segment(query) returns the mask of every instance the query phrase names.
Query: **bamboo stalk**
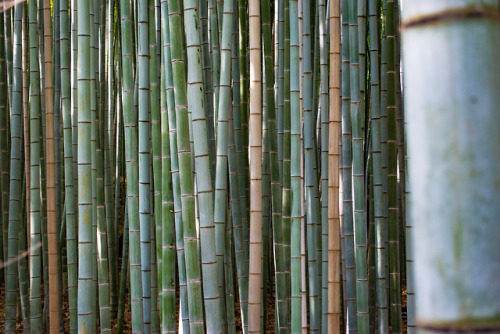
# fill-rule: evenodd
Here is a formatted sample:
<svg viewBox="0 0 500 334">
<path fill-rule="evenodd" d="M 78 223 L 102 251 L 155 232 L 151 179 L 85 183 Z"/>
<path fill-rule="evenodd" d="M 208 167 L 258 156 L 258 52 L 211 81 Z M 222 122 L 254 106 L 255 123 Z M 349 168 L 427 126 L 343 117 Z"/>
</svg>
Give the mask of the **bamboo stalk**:
<svg viewBox="0 0 500 334">
<path fill-rule="evenodd" d="M 249 36 L 250 74 L 250 110 L 249 133 L 251 133 L 249 145 L 250 155 L 250 191 L 251 195 L 250 206 L 250 242 L 249 285 L 248 316 L 249 322 L 248 333 L 257 333 L 261 331 L 261 292 L 261 281 L 262 261 L 261 257 L 262 251 L 261 247 L 262 241 L 262 162 L 261 114 L 262 102 L 261 78 L 260 9 L 260 2 L 257 0 L 249 0 L 249 22 L 250 32 Z"/>
<path fill-rule="evenodd" d="M 500 74 L 491 70 L 499 56 L 499 21 L 491 18 L 499 15 L 498 3 L 467 1 L 445 3 L 424 0 L 417 5 L 408 1 L 403 8 L 403 51 L 405 82 L 405 109 L 408 125 L 409 184 L 412 192 L 410 198 L 410 217 L 414 228 L 412 237 L 415 258 L 416 324 L 420 330 L 438 333 L 462 331 L 468 332 L 497 331 L 500 325 L 498 318 L 500 308 L 498 291 L 489 289 L 490 281 L 500 273 L 499 254 L 490 247 L 496 248 L 499 227 L 497 219 L 500 206 L 497 199 L 498 177 L 496 167 L 500 158 L 500 152 L 497 144 L 500 139 L 495 125 L 498 121 L 497 105 L 500 100 L 495 88 L 500 84 Z M 426 47 L 420 48 L 424 40 Z M 470 62 L 479 58 L 481 62 Z"/>
<path fill-rule="evenodd" d="M 328 332 L 332 332 L 341 328 L 341 283 L 340 278 L 341 264 L 340 253 L 341 249 L 340 245 L 339 178 L 340 131 L 341 102 L 340 91 L 341 48 L 340 47 L 341 28 L 340 23 L 340 1 L 337 0 L 330 3 L 329 22 L 330 20 L 330 53 L 329 94 L 328 145 L 328 240 Z M 320 6 L 320 21 L 323 17 L 321 7 Z M 322 74 L 321 80 L 322 86 L 324 82 L 324 78 Z"/>
<path fill-rule="evenodd" d="M 19 248 L 19 227 L 22 223 L 23 202 L 21 201 L 22 183 L 22 141 L 23 137 L 22 128 L 22 82 L 21 65 L 22 55 L 21 36 L 22 32 L 21 27 L 21 19 L 23 11 L 23 3 L 14 7 L 13 66 L 13 78 L 12 97 L 10 115 L 11 127 L 11 141 L 10 170 L 9 203 L 8 242 L 8 261 L 15 260 L 7 268 L 6 294 L 5 303 L 5 333 L 14 333 L 16 328 L 16 315 L 18 307 L 19 276 L 18 271 L 18 264 L 16 260 Z"/>
</svg>

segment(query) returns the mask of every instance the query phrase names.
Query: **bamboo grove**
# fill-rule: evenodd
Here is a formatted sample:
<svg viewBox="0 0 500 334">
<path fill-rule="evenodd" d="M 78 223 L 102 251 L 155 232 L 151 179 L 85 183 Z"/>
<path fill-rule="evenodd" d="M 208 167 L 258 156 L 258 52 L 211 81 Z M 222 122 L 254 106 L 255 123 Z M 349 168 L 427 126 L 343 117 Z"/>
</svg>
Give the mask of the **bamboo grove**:
<svg viewBox="0 0 500 334">
<path fill-rule="evenodd" d="M 413 228 L 407 217 L 406 202 L 408 196 L 399 27 L 400 6 L 397 0 L 28 0 L 0 13 L 0 184 L 2 281 L 5 295 L 5 333 L 15 333 L 21 326 L 26 333 L 60 332 L 209 333 L 303 332 L 398 333 L 414 331 L 413 252 L 408 238 Z"/>
</svg>

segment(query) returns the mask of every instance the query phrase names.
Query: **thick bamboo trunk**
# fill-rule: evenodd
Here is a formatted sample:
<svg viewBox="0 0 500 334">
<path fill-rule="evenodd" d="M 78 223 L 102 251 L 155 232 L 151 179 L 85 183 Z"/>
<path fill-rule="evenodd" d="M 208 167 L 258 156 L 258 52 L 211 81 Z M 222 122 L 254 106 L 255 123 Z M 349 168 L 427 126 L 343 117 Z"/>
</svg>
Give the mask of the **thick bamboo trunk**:
<svg viewBox="0 0 500 334">
<path fill-rule="evenodd" d="M 490 288 L 497 283 L 500 272 L 500 255 L 498 248 L 500 205 L 500 176 L 497 171 L 500 161 L 500 133 L 497 128 L 500 121 L 499 104 L 500 73 L 497 65 L 500 54 L 500 14 L 497 1 L 427 1 L 406 2 L 403 11 L 403 40 L 405 83 L 405 107 L 408 123 L 408 145 L 410 185 L 412 192 L 409 209 L 413 227 L 416 303 L 416 325 L 420 333 L 476 332 L 481 331 L 496 332 L 500 331 L 500 290 Z"/>
</svg>

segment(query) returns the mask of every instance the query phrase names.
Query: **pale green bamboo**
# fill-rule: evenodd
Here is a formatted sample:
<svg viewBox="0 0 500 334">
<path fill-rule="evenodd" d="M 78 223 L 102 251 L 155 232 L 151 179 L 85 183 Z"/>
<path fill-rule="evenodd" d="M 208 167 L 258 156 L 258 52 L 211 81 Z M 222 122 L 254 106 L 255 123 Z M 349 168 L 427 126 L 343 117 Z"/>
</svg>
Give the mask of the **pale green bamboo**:
<svg viewBox="0 0 500 334">
<path fill-rule="evenodd" d="M 337 307 L 337 300 L 329 300 L 328 290 L 329 272 L 329 249 L 335 247 L 335 244 L 329 246 L 329 201 L 332 201 L 332 206 L 338 206 L 334 199 L 330 199 L 328 180 L 329 178 L 330 168 L 338 172 L 338 166 L 329 166 L 329 122 L 335 121 L 329 119 L 329 82 L 328 59 L 328 40 L 326 28 L 326 20 L 329 15 L 326 11 L 326 1 L 320 0 L 317 7 L 318 16 L 319 72 L 320 83 L 319 92 L 319 106 L 321 126 L 321 140 L 320 144 L 321 150 L 321 212 L 321 270 L 322 274 L 321 279 L 321 325 L 322 333 L 326 333 L 328 329 L 328 320 L 329 308 L 333 309 Z M 339 113 L 338 106 L 334 105 L 333 108 L 335 113 Z M 335 296 L 339 296 L 338 291 L 331 291 Z M 330 148 L 338 154 L 337 147 Z M 338 236 L 334 236 L 331 236 L 335 241 Z M 337 71 L 337 68 L 333 68 L 332 71 Z M 338 180 L 336 180 L 336 185 L 338 188 Z M 337 278 L 331 278 L 334 282 Z M 330 66 L 337 66 L 334 63 Z M 338 223 L 335 219 L 333 223 Z M 334 307 L 329 307 L 332 303 Z M 339 45 L 336 50 L 340 49 Z M 334 259 L 333 265 L 336 263 Z"/>
<path fill-rule="evenodd" d="M 495 125 L 498 121 L 497 106 L 499 99 L 495 89 L 500 83 L 499 73 L 492 68 L 499 56 L 499 22 L 491 17 L 499 15 L 498 1 L 460 1 L 448 2 L 420 1 L 418 5 L 407 1 L 403 8 L 403 41 L 405 110 L 408 124 L 408 146 L 410 185 L 412 192 L 410 202 L 415 261 L 416 318 L 419 322 L 419 332 L 432 332 L 436 333 L 498 331 L 500 309 L 498 291 L 488 288 L 500 271 L 497 251 L 498 215 L 498 174 L 496 170 L 500 156 L 497 144 L 499 135 Z"/>
<path fill-rule="evenodd" d="M 72 134 L 72 127 L 70 99 L 71 92 L 70 79 L 70 58 L 68 4 L 65 0 L 60 3 L 60 13 L 61 37 L 60 43 L 61 61 L 61 103 L 63 120 L 64 152 L 64 172 L 66 220 L 66 238 L 68 281 L 68 296 L 70 324 L 70 332 L 74 333 L 77 329 L 77 245 L 76 209 L 74 193 L 75 188 L 74 184 L 73 165 Z"/>
<path fill-rule="evenodd" d="M 92 301 L 96 294 L 92 283 L 94 266 L 92 256 L 92 191 L 91 168 L 91 133 L 90 88 L 90 36 L 89 17 L 90 5 L 87 1 L 79 0 L 78 5 L 78 88 L 78 104 L 79 108 L 78 117 L 78 189 L 79 193 L 78 200 L 79 214 L 78 241 L 79 245 L 78 282 L 78 328 L 82 330 L 93 331 L 92 320 L 95 311 L 92 306 Z"/>
<path fill-rule="evenodd" d="M 352 194 L 352 145 L 351 118 L 350 109 L 351 105 L 350 84 L 350 69 L 349 48 L 351 42 L 349 38 L 348 0 L 342 0 L 341 4 L 342 26 L 342 93 L 342 166 L 343 210 L 343 220 L 345 249 L 346 285 L 347 314 L 346 321 L 346 327 L 349 333 L 357 333 L 356 279 L 355 277 L 356 264 L 354 258 L 354 244 Z"/>
<path fill-rule="evenodd" d="M 182 213 L 182 219 L 186 266 L 186 276 L 188 295 L 187 303 L 189 307 L 189 316 L 190 332 L 195 333 L 203 332 L 203 316 L 201 282 L 201 276 L 198 251 L 199 243 L 196 233 L 195 218 L 194 184 L 192 175 L 189 124 L 187 105 L 185 66 L 182 49 L 183 25 L 181 19 L 181 6 L 179 0 L 169 0 L 168 5 L 170 31 L 172 75 L 175 92 L 175 109 L 177 125 L 177 143 L 179 166 Z M 191 19 L 191 24 L 196 24 L 196 20 Z"/>
<path fill-rule="evenodd" d="M 19 286 L 18 263 L 15 259 L 18 257 L 19 243 L 19 225 L 22 225 L 22 221 L 23 203 L 21 202 L 22 182 L 22 150 L 23 146 L 22 133 L 22 78 L 21 67 L 22 49 L 21 44 L 22 32 L 21 21 L 23 10 L 23 4 L 19 4 L 14 7 L 13 64 L 13 80 L 12 95 L 10 115 L 10 128 L 11 132 L 10 141 L 11 146 L 10 161 L 9 217 L 8 228 L 8 259 L 10 263 L 7 268 L 7 275 L 5 305 L 5 333 L 14 333 L 16 329 L 16 315 L 18 307 L 18 296 Z"/>
<path fill-rule="evenodd" d="M 406 253 L 406 270 L 407 276 L 406 280 L 407 300 L 407 333 L 412 334 L 416 333 L 415 317 L 416 309 L 415 310 L 416 302 L 415 286 L 414 261 L 415 256 L 414 253 L 414 245 L 413 232 L 414 228 L 410 213 L 412 200 L 411 197 L 410 179 L 407 174 L 405 179 L 406 183 L 405 188 L 405 209 L 406 218 L 405 231 Z M 405 160 L 406 168 L 408 168 L 410 158 L 405 148 Z M 409 128 L 407 124 L 405 124 L 405 129 Z M 407 129 L 404 134 L 407 136 Z"/>
<path fill-rule="evenodd" d="M 233 0 L 225 0 L 224 5 L 224 12 L 222 26 L 222 36 L 220 45 L 221 51 L 220 59 L 221 63 L 219 95 L 218 103 L 219 102 L 217 118 L 217 153 L 215 183 L 215 192 L 214 215 L 216 256 L 217 264 L 218 288 L 221 306 L 222 323 L 227 323 L 227 315 L 226 308 L 224 283 L 229 284 L 221 278 L 225 277 L 224 270 L 225 248 L 225 229 L 227 212 L 228 184 L 228 130 L 229 132 L 228 122 L 229 116 L 232 110 L 231 93 L 231 54 L 233 23 Z"/>
<path fill-rule="evenodd" d="M 176 248 L 178 276 L 179 284 L 180 316 L 182 323 L 182 329 L 184 333 L 189 333 L 189 321 L 187 284 L 184 246 L 181 195 L 177 135 L 177 124 L 175 106 L 174 85 L 172 68 L 170 28 L 168 4 L 168 1 L 162 0 L 161 4 L 162 16 L 162 23 L 163 45 L 166 82 L 166 92 L 168 101 L 167 105 L 168 109 L 168 121 L 171 157 L 172 184 L 173 188 L 174 210 Z"/>
<path fill-rule="evenodd" d="M 134 62 L 132 44 L 132 23 L 130 3 L 129 1 L 124 0 L 120 2 L 121 20 L 121 29 L 122 69 L 123 94 L 122 98 L 124 121 L 126 174 L 127 184 L 127 196 L 129 227 L 129 242 L 130 288 L 132 316 L 132 330 L 135 334 L 144 331 L 143 317 L 142 286 L 141 263 L 140 240 L 139 210 L 138 167 L 137 114 L 134 108 L 134 79 L 133 66 Z"/>
<path fill-rule="evenodd" d="M 222 316 L 224 312 L 218 289 L 218 280 L 224 277 L 217 277 L 216 251 L 215 247 L 216 243 L 214 221 L 214 205 L 209 156 L 208 138 L 202 81 L 203 81 L 200 59 L 200 42 L 197 21 L 197 0 L 184 0 L 184 16 L 188 65 L 187 88 L 188 107 L 191 111 L 194 146 L 197 198 L 200 226 L 201 256 L 203 279 L 203 294 L 206 317 L 207 332 L 218 333 L 222 331 Z"/>
<path fill-rule="evenodd" d="M 213 101 L 208 101 L 212 105 L 211 110 L 213 113 L 213 120 L 214 124 L 218 124 L 219 93 L 220 87 L 220 79 L 222 66 L 221 65 L 221 43 L 219 35 L 219 26 L 223 26 L 223 22 L 219 22 L 218 15 L 222 14 L 217 12 L 216 0 L 208 0 L 208 9 L 209 31 L 209 38 L 211 46 L 210 51 L 212 63 L 211 73 L 213 92 Z"/>
<path fill-rule="evenodd" d="M 150 77 L 149 54 L 149 14 L 147 1 L 139 1 L 137 4 L 138 9 L 137 13 L 138 39 L 137 43 L 138 47 L 138 68 L 137 72 L 139 84 L 138 107 L 138 122 L 139 186 L 139 208 L 140 230 L 142 285 L 144 330 L 147 334 L 150 330 L 151 322 L 151 312 L 152 308 L 151 303 L 151 238 L 150 234 L 151 228 L 150 211 L 151 213 L 150 198 L 150 185 L 151 181 L 150 168 L 150 96 L 149 91 Z"/>
<path fill-rule="evenodd" d="M 77 167 L 78 153 L 77 149 L 78 139 L 78 131 L 77 126 L 78 116 L 77 71 L 77 13 L 76 9 L 77 5 L 77 0 L 70 0 L 71 20 L 71 61 L 70 65 L 71 85 L 71 111 L 72 133 L 72 137 L 73 165 L 73 183 L 76 190 L 78 183 L 78 172 Z M 77 189 L 74 193 L 74 202 L 76 206 L 78 202 L 78 193 Z M 79 216 L 75 215 L 76 222 Z M 77 209 L 75 208 L 75 214 Z"/>
<path fill-rule="evenodd" d="M 298 0 L 290 0 L 289 6 L 290 42 L 290 115 L 291 147 L 290 156 L 291 212 L 291 224 L 290 228 L 291 234 L 290 244 L 291 252 L 291 328 L 292 332 L 297 332 L 301 330 L 302 322 L 302 302 L 301 289 L 302 285 L 301 268 L 301 222 L 302 210 L 301 199 L 302 195 L 301 182 L 301 168 L 300 157 L 301 145 L 300 141 L 301 129 L 301 114 L 299 96 L 300 90 L 299 81 L 300 77 L 299 68 L 299 30 L 297 18 L 298 16 Z"/>
<path fill-rule="evenodd" d="M 35 331 L 42 332 L 41 305 L 41 293 L 40 288 L 42 271 L 41 264 L 41 244 L 40 183 L 40 153 L 41 149 L 40 140 L 40 82 L 38 56 L 38 34 L 37 11 L 37 1 L 33 1 L 29 3 L 29 39 L 30 51 L 29 53 L 30 71 L 30 165 L 31 184 L 30 188 L 31 192 L 30 225 L 30 330 Z"/>
<path fill-rule="evenodd" d="M 151 265 L 157 272 L 156 279 L 158 287 L 158 292 L 162 294 L 162 266 L 163 264 L 162 253 L 162 191 L 161 186 L 162 182 L 161 175 L 162 171 L 161 152 L 161 143 L 160 96 L 160 90 L 157 73 L 159 69 L 157 53 L 155 0 L 149 0 L 149 76 L 150 80 L 149 84 L 150 94 L 151 122 L 151 144 L 153 159 L 152 163 L 153 173 L 153 177 L 154 203 L 152 212 L 155 226 L 153 230 L 156 242 L 152 245 L 156 248 L 151 250 L 151 255 L 155 252 L 156 264 L 152 261 Z M 159 324 L 155 323 L 158 318 L 156 315 L 152 318 L 152 332 L 159 332 Z M 152 292 L 152 306 L 156 305 L 153 300 L 158 297 Z"/>
</svg>

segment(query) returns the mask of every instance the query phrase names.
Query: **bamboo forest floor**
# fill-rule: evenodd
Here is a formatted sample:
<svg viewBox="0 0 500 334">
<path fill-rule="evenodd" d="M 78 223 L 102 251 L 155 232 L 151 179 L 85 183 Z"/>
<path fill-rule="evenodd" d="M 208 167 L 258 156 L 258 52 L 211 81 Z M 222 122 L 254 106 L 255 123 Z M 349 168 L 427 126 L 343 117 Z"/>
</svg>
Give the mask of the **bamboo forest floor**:
<svg viewBox="0 0 500 334">
<path fill-rule="evenodd" d="M 267 300 L 271 302 L 266 303 L 265 333 L 273 333 L 274 331 L 275 322 L 274 293 L 267 293 Z M 5 323 L 5 287 L 3 283 L 0 286 L 0 332 L 3 331 Z M 131 333 L 131 314 L 129 302 L 129 298 L 127 298 L 125 306 L 124 323 L 124 333 Z M 69 312 L 67 295 L 65 292 L 63 299 L 64 333 L 69 333 Z M 402 311 L 403 333 L 407 333 L 406 290 L 404 288 L 402 298 Z M 239 310 L 239 302 L 235 301 L 235 325 L 237 334 L 242 332 L 241 317 Z M 16 327 L 16 333 L 23 333 L 23 324 L 21 320 L 18 320 Z M 112 322 L 113 333 L 116 333 L 116 328 L 117 322 L 115 318 Z M 177 310 L 176 317 L 180 316 Z M 177 302 L 179 302 L 179 296 L 177 296 Z"/>
</svg>

